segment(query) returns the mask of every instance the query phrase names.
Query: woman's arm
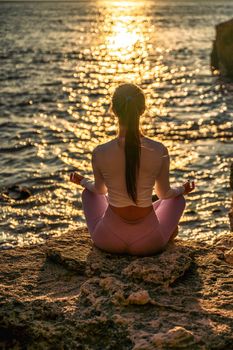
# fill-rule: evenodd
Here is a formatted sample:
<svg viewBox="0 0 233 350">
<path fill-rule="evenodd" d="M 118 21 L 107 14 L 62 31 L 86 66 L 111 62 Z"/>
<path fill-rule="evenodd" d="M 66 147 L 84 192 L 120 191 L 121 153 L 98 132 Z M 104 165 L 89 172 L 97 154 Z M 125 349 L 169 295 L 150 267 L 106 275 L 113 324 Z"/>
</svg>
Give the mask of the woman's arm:
<svg viewBox="0 0 233 350">
<path fill-rule="evenodd" d="M 195 186 L 193 181 L 191 185 L 188 180 L 184 185 L 177 187 L 173 187 L 173 189 L 170 185 L 169 175 L 170 171 L 170 159 L 168 151 L 166 147 L 164 147 L 163 157 L 161 169 L 159 174 L 156 180 L 155 189 L 155 191 L 157 195 L 160 199 L 166 199 L 175 197 L 182 194 L 187 194 L 193 190 Z"/>
<path fill-rule="evenodd" d="M 96 149 L 95 149 L 92 154 L 92 165 L 94 177 L 94 181 L 89 178 L 85 177 L 82 176 L 76 173 L 72 173 L 70 179 L 73 182 L 86 188 L 92 192 L 99 194 L 106 194 L 107 192 L 107 188 L 105 185 L 104 180 L 102 174 L 97 165 L 97 160 Z"/>
</svg>

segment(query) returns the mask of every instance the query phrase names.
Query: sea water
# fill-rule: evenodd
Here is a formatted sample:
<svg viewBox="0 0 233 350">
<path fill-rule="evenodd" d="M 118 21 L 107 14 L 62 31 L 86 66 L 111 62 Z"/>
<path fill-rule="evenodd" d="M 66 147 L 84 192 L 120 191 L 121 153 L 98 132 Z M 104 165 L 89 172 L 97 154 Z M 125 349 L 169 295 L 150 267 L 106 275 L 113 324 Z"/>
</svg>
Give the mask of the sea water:
<svg viewBox="0 0 233 350">
<path fill-rule="evenodd" d="M 211 241 L 219 233 L 229 231 L 227 212 L 230 206 L 229 183 L 229 165 L 232 155 L 232 119 L 233 113 L 232 84 L 210 71 L 210 55 L 215 34 L 215 25 L 230 18 L 233 13 L 233 1 L 175 1 L 170 0 L 156 1 L 138 1 L 16 2 L 0 2 L 0 138 L 0 185 L 2 193 L 5 188 L 15 184 L 29 187 L 32 193 L 28 199 L 19 201 L 1 196 L 0 201 L 0 241 L 3 248 L 42 242 L 52 235 L 59 235 L 70 229 L 85 225 L 81 204 L 81 188 L 69 182 L 69 173 L 74 170 L 91 177 L 91 152 L 96 145 L 115 137 L 117 129 L 117 121 L 109 111 L 112 93 L 118 84 L 124 82 L 135 82 L 143 88 L 147 101 L 147 112 L 142 118 L 142 127 L 146 135 L 162 142 L 168 147 L 171 158 L 171 183 L 177 185 L 189 179 L 196 179 L 196 191 L 188 196 L 186 210 L 180 224 L 180 237 Z"/>
</svg>

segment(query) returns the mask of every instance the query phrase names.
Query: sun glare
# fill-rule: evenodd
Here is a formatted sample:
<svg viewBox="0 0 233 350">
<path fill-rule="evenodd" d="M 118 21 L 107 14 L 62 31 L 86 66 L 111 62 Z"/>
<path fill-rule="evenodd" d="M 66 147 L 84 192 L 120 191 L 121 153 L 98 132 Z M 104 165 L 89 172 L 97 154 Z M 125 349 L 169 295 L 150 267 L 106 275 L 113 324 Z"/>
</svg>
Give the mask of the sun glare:
<svg viewBox="0 0 233 350">
<path fill-rule="evenodd" d="M 127 27 L 127 18 L 125 17 L 121 18 L 121 22 L 116 24 L 112 29 L 112 36 L 108 37 L 108 45 L 109 49 L 116 51 L 118 50 L 125 49 L 131 49 L 136 43 L 138 41 L 141 39 L 139 34 L 136 33 L 136 31 L 130 31 Z"/>
</svg>

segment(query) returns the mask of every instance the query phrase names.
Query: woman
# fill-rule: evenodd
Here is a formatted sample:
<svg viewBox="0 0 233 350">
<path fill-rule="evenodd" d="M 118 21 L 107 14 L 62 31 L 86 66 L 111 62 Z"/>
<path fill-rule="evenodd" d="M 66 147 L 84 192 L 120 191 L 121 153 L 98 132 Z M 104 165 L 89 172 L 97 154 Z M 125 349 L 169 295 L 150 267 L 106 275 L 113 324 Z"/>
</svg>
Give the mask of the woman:
<svg viewBox="0 0 233 350">
<path fill-rule="evenodd" d="M 119 133 L 117 137 L 95 148 L 92 155 L 92 164 L 94 176 L 94 182 L 78 173 L 72 173 L 70 177 L 71 181 L 85 188 L 82 194 L 82 202 L 88 228 L 94 243 L 99 248 L 112 253 L 126 253 L 134 255 L 149 255 L 161 251 L 166 245 L 177 233 L 177 226 L 185 207 L 185 200 L 183 195 L 187 194 L 194 189 L 194 183 L 187 182 L 182 186 L 171 189 L 169 181 L 169 157 L 167 148 L 161 143 L 144 136 L 140 130 L 139 123 L 140 116 L 146 111 L 144 92 L 135 84 L 121 84 L 115 91 L 112 98 L 112 111 L 117 116 L 119 124 Z M 159 199 L 152 204 L 152 195 L 153 187 Z"/>
</svg>

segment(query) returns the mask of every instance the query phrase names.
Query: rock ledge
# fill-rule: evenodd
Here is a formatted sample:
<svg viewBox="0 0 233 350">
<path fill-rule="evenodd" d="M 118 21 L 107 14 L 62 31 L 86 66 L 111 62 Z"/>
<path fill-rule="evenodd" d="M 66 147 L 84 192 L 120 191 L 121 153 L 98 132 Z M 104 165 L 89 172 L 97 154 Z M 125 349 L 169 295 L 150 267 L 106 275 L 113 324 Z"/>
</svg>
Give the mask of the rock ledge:
<svg viewBox="0 0 233 350">
<path fill-rule="evenodd" d="M 87 229 L 78 229 L 77 231 L 69 232 L 61 237 L 49 239 L 46 245 L 15 249 L 2 252 L 1 265 L 1 300 L 0 317 L 1 321 L 0 336 L 0 349 L 93 349 L 110 350 L 195 349 L 230 349 L 233 342 L 232 295 L 233 234 L 224 235 L 217 238 L 212 246 L 200 242 L 176 240 L 163 253 L 148 257 L 122 256 L 105 253 L 92 246 Z"/>
</svg>

